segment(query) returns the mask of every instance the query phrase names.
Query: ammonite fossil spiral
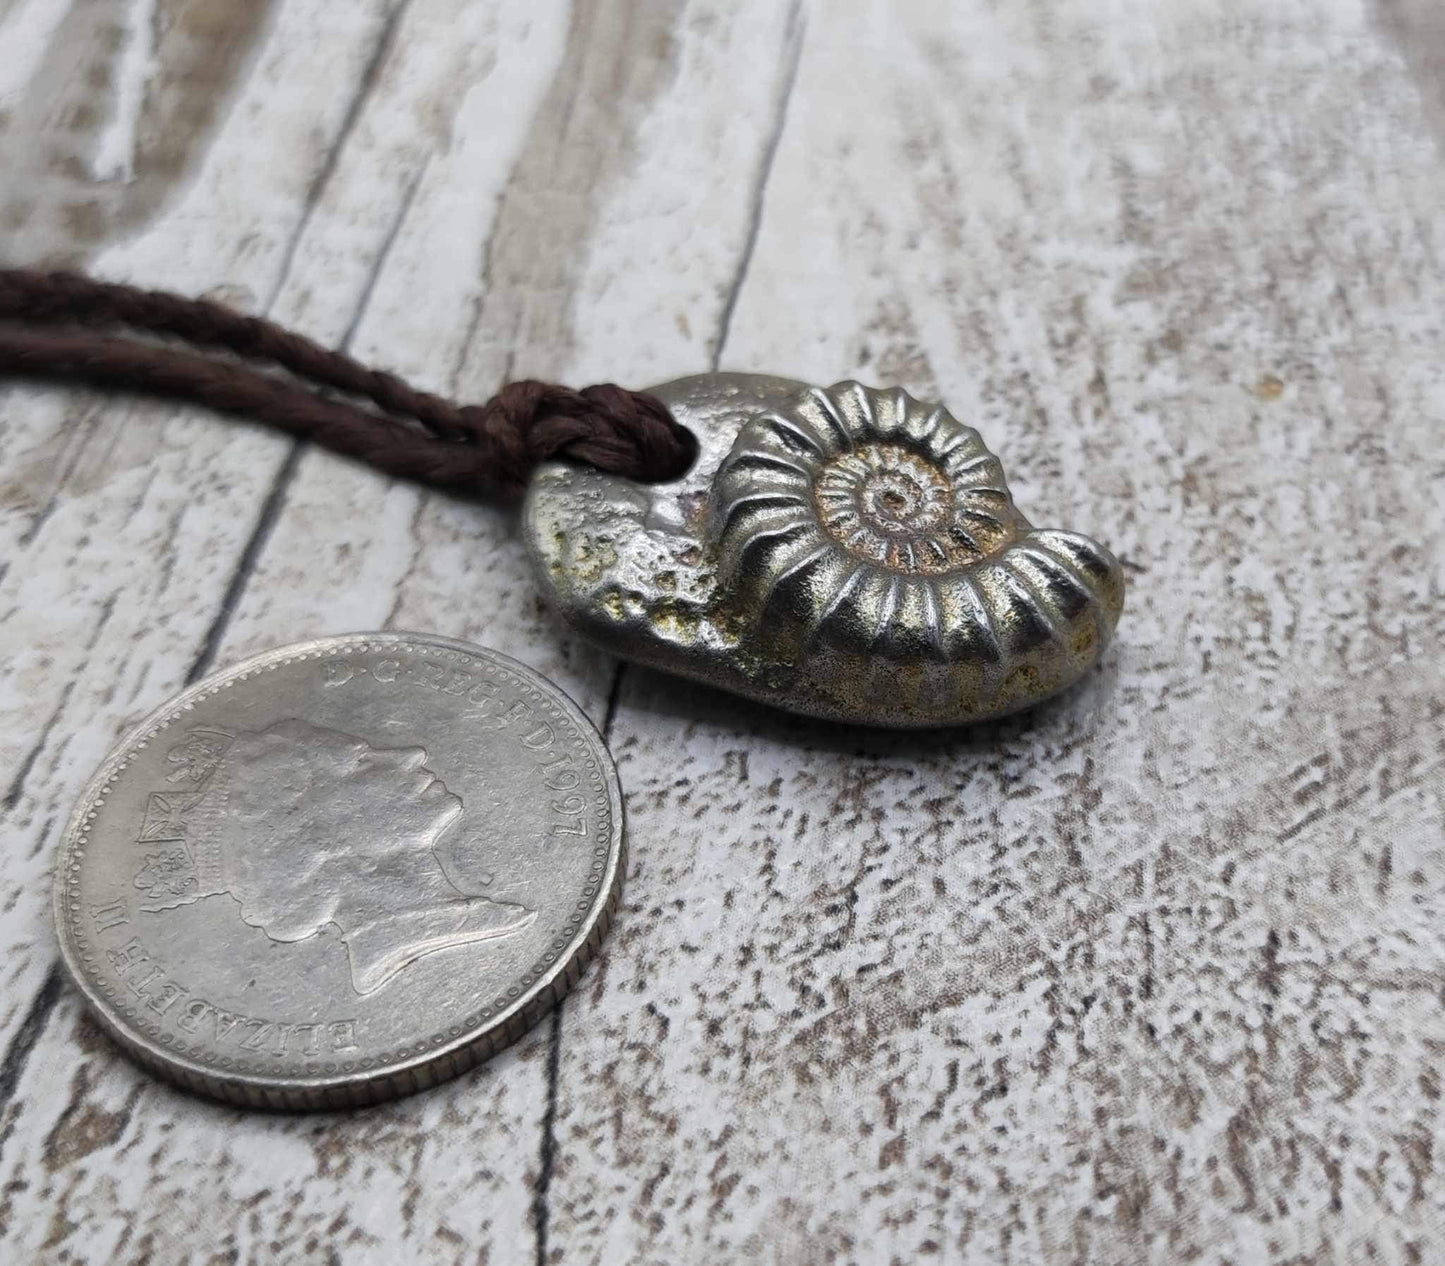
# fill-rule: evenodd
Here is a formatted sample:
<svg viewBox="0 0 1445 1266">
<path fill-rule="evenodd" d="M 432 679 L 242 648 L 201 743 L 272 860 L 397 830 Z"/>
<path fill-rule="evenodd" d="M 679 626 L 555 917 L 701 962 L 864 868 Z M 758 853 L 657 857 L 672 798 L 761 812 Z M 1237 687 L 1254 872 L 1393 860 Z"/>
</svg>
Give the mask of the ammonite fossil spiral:
<svg viewBox="0 0 1445 1266">
<path fill-rule="evenodd" d="M 655 390 L 702 443 L 694 469 L 678 483 L 648 487 L 596 472 L 551 463 L 535 476 L 524 510 L 529 546 L 547 595 L 570 623 L 612 652 L 801 713 L 860 723 L 901 727 L 963 723 L 1024 708 L 1072 684 L 1093 666 L 1110 640 L 1124 601 L 1123 572 L 1106 548 L 1074 532 L 1034 529 L 1013 504 L 1001 465 L 974 429 L 899 389 L 875 390 L 850 381 L 825 389 L 771 377 L 718 374 L 680 380 Z"/>
</svg>

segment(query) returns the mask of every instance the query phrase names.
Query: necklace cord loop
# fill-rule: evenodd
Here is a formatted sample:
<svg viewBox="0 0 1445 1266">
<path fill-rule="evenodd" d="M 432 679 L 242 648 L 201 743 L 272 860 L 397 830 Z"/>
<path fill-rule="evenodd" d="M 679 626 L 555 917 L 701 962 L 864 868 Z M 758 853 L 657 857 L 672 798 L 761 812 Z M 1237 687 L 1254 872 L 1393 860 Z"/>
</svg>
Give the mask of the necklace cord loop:
<svg viewBox="0 0 1445 1266">
<path fill-rule="evenodd" d="M 366 463 L 392 476 L 508 502 L 518 500 L 537 464 L 554 458 L 580 462 L 639 482 L 664 482 L 685 474 L 696 456 L 697 440 L 655 396 L 606 383 L 578 390 L 533 380 L 508 383 L 482 405 L 458 405 L 271 322 L 209 301 L 90 279 L 74 273 L 0 268 L 0 374 L 84 381 L 93 385 L 166 396 L 245 416 Z"/>
</svg>

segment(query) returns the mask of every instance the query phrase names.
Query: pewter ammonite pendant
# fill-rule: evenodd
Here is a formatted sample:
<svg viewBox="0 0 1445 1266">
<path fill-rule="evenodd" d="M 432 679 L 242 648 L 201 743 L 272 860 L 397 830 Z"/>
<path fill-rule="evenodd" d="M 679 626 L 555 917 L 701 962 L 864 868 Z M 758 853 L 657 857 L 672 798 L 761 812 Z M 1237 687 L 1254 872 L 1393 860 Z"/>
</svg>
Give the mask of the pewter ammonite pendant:
<svg viewBox="0 0 1445 1266">
<path fill-rule="evenodd" d="M 718 374 L 681 379 L 654 391 L 700 439 L 699 459 L 683 480 L 657 487 L 555 462 L 542 466 L 530 486 L 524 513 L 529 547 L 545 591 L 570 625 L 615 654 L 804 714 L 880 726 L 917 727 L 971 722 L 1029 706 L 1071 685 L 1095 664 L 1113 633 L 1125 596 L 1121 568 L 1108 550 L 1081 534 L 1033 528 L 1012 503 L 1002 468 L 975 430 L 898 389 L 876 390 L 848 381 L 827 389 L 767 376 Z"/>
</svg>

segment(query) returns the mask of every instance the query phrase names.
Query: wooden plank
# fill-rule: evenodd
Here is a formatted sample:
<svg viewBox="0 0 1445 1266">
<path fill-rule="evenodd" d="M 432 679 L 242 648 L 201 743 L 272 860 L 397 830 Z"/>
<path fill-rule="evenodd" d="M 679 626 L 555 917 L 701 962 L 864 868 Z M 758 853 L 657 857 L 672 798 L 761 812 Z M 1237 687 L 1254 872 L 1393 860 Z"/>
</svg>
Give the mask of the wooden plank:
<svg viewBox="0 0 1445 1266">
<path fill-rule="evenodd" d="M 738 28 L 718 59 L 701 32 L 674 30 L 676 12 L 642 4 L 604 20 L 563 7 L 412 4 L 397 23 L 323 185 L 316 190 L 274 309 L 282 318 L 444 389 L 484 393 L 504 372 L 566 374 L 573 347 L 585 346 L 623 380 L 650 368 L 630 350 L 631 327 L 601 325 L 617 354 L 598 354 L 591 326 L 570 332 L 582 282 L 604 290 L 639 284 L 660 241 L 683 253 L 691 226 L 681 207 L 640 235 L 628 221 L 654 195 L 633 176 L 637 131 L 645 125 L 697 146 L 698 164 L 756 160 L 772 77 L 770 64 L 749 79 L 753 37 L 779 31 L 763 4 L 726 18 Z M 164 1198 L 150 1208 L 90 1154 L 121 1157 L 163 1132 L 168 1146 L 134 1182 L 197 1204 L 245 1200 L 251 1228 L 235 1227 L 225 1243 L 243 1254 L 251 1237 L 303 1254 L 324 1237 L 380 1262 L 418 1250 L 469 1259 L 479 1239 L 504 1259 L 534 1252 L 533 1199 L 545 1109 L 547 1028 L 478 1073 L 434 1094 L 367 1114 L 362 1125 L 256 1118 L 234 1147 L 215 1148 L 218 1121 L 234 1119 L 155 1086 L 93 1037 L 65 994 L 22 1079 L 7 1160 L 17 1173 L 48 1164 L 71 1181 L 63 1194 L 50 1185 L 16 1208 L 17 1246 L 98 1253 L 198 1235 L 199 1226 L 170 1226 Z M 437 629 L 475 637 L 548 670 L 602 722 L 614 666 L 562 640 L 528 583 L 511 520 L 490 509 L 423 495 L 321 454 L 300 454 L 273 467 L 260 516 L 227 596 L 228 615 L 212 646 L 223 661 L 290 637 L 383 625 Z M 745 180 L 682 276 L 701 294 L 725 289 L 731 268 L 747 216 Z M 730 81 L 731 97 L 698 114 L 676 68 Z M 420 1188 L 413 1174 L 420 1155 L 454 1178 Z M 103 1140 L 70 1148 L 70 1139 L 104 1121 Z M 376 1154 L 374 1165 L 339 1164 L 338 1151 Z M 92 1047 L 95 1058 L 66 1059 L 78 1041 Z M 479 1152 L 506 1159 L 478 1171 Z M 607 238 L 599 277 L 594 238 Z M 665 329 L 681 342 L 685 316 Z"/>
<path fill-rule="evenodd" d="M 77 1253 L 100 1258 L 217 1240 L 214 1209 L 244 1199 L 250 1220 L 227 1219 L 226 1240 L 243 1256 L 256 1244 L 349 1245 L 393 1261 L 398 1243 L 452 1246 L 482 1234 L 502 1246 L 530 1240 L 524 1165 L 476 1163 L 479 1153 L 533 1155 L 544 1084 L 535 1043 L 518 1051 L 509 1093 L 470 1103 L 463 1122 L 445 1100 L 416 1100 L 345 1131 L 345 1145 L 307 1119 L 237 1118 L 155 1085 L 99 1040 L 66 993 L 49 1024 L 23 1036 L 33 1044 L 10 1096 L 5 1163 L 12 1175 L 56 1174 L 55 1180 L 15 1185 L 5 1225 L 15 1254 Z M 275 19 L 247 92 L 284 108 L 297 130 L 288 152 L 299 166 L 314 142 L 309 136 L 335 104 L 336 125 L 295 194 L 295 240 L 277 242 L 273 280 L 253 263 L 245 281 L 271 287 L 274 302 L 253 291 L 242 297 L 330 341 L 346 342 L 359 317 L 427 157 L 445 147 L 445 113 L 465 87 L 486 80 L 488 65 L 528 66 L 536 89 L 530 100 L 516 80 L 491 113 L 490 128 L 499 145 L 524 135 L 532 108 L 561 51 L 565 15 L 442 2 L 376 9 L 370 22 L 356 24 L 355 56 L 337 59 L 334 81 L 321 76 L 312 47 L 328 15 L 309 5 Z M 194 526 L 186 525 L 174 559 L 141 556 L 146 577 L 187 566 L 212 579 L 213 589 L 186 605 L 183 651 L 125 646 L 123 631 L 105 649 L 155 670 L 143 685 L 155 703 L 194 661 L 241 653 L 228 639 L 232 614 L 246 608 L 251 569 L 293 467 L 287 442 L 194 413 L 189 421 L 197 473 L 174 492 L 189 501 L 204 476 L 235 481 L 245 508 L 209 503 L 202 511 L 230 518 L 229 557 L 206 558 Z M 264 119 L 260 131 L 244 96 L 207 155 L 218 176 L 200 181 L 192 195 L 219 199 L 214 206 L 182 205 L 174 217 L 215 250 L 224 250 L 236 228 L 226 199 L 255 196 L 257 218 L 275 217 L 277 194 L 254 174 L 273 160 L 267 149 L 285 139 L 286 120 Z M 25 940 L 48 959 L 53 953 L 45 918 L 48 858 L 41 857 L 24 912 L 37 927 Z M 174 222 L 127 248 L 158 257 L 185 240 Z M 439 1162 L 452 1178 L 418 1188 L 413 1168 L 443 1138 Z M 312 593 L 313 608 L 324 617 L 329 596 L 357 578 L 346 569 L 330 571 Z M 317 629 L 290 627 L 284 611 L 263 639 L 273 643 Z M 72 799 L 89 761 L 55 779 Z M 462 1209 L 462 1195 L 486 1191 L 496 1207 Z M 153 258 L 129 265 L 132 274 L 165 279 Z M 284 89 L 291 78 L 309 85 L 299 102 Z M 143 518 L 165 524 L 162 511 L 142 506 Z M 149 614 L 127 601 L 123 605 L 131 621 Z M 122 1159 L 134 1151 L 154 1158 L 136 1166 Z M 120 496 L 112 480 L 96 496 Z M 110 712 L 108 729 L 130 719 Z M 223 188 L 230 172 L 245 188 Z M 76 513 L 65 489 L 61 510 Z M 176 1219 L 179 1204 L 196 1212 Z"/>
<path fill-rule="evenodd" d="M 26 1013 L 53 958 L 48 913 L 50 851 L 85 778 L 120 732 L 181 683 L 201 659 L 262 497 L 286 451 L 284 443 L 246 427 L 220 426 L 200 412 L 72 392 L 6 387 L 0 449 L 5 475 L 5 580 L 1 608 L 7 653 L 1 684 L 5 830 L 22 845 L 4 852 L 0 876 L 17 901 L 6 924 L 6 992 L 0 1029 L 7 1040 Z M 185 291 L 221 290 L 249 306 L 265 306 L 284 280 L 292 238 L 306 223 L 314 184 L 326 168 L 328 149 L 345 132 L 347 87 L 362 74 L 385 17 L 380 7 L 347 9 L 324 52 L 302 55 L 322 15 L 297 6 L 277 11 L 269 26 L 269 69 L 277 84 L 243 87 L 221 132 L 195 139 L 195 169 L 177 176 L 151 230 L 126 240 L 124 216 L 113 227 L 118 238 L 93 259 L 97 271 Z M 53 62 L 85 68 L 95 45 L 84 42 L 52 53 Z M 5 138 L 23 151 L 33 140 L 22 133 Z M 159 120 L 182 129 L 183 118 Z"/>
<path fill-rule="evenodd" d="M 632 669 L 578 646 L 537 603 L 508 515 L 412 489 L 199 412 L 10 388 L 0 398 L 4 550 L 0 765 L 17 775 L 0 882 L 6 989 L 0 1014 L 0 1253 L 18 1260 L 575 1261 L 1429 1261 L 1445 1206 L 1436 1164 L 1445 874 L 1440 601 L 1445 540 L 1437 437 L 1443 408 L 1439 26 L 1416 0 L 1318 6 L 1299 0 L 1145 3 L 544 3 L 117 0 L 82 6 L 1 0 L 0 189 L 0 252 L 84 259 L 106 274 L 228 296 L 451 393 L 481 398 L 506 376 L 645 383 L 712 366 L 903 383 L 983 427 L 1035 519 L 1097 532 L 1127 559 L 1133 588 L 1119 643 L 1096 678 L 1033 715 L 963 733 L 893 737 L 797 721 Z M 192 669 L 295 637 L 380 625 L 472 636 L 543 669 L 607 727 L 628 794 L 632 855 L 625 906 L 607 951 L 554 1021 L 476 1074 L 394 1106 L 346 1116 L 286 1119 L 214 1109 L 149 1081 L 100 1038 L 49 970 L 48 862 L 65 810 L 108 743 Z"/>
<path fill-rule="evenodd" d="M 813 12 L 728 350 L 729 367 L 900 381 L 980 422 L 1037 518 L 1101 533 L 1126 558 L 1134 587 L 1118 644 L 1097 679 L 1035 715 L 958 735 L 885 737 L 798 722 L 642 672 L 628 672 L 611 738 L 629 789 L 635 872 L 604 972 L 564 1009 L 551 1231 L 568 1261 L 1425 1261 L 1445 1196 L 1429 1157 L 1437 1107 L 1406 1089 L 1438 1077 L 1442 835 L 1438 580 L 1442 537 L 1437 433 L 1445 381 L 1435 356 L 1445 280 L 1434 253 L 1442 173 L 1413 88 L 1362 11 L 1300 4 L 1094 4 L 839 6 Z"/>
</svg>

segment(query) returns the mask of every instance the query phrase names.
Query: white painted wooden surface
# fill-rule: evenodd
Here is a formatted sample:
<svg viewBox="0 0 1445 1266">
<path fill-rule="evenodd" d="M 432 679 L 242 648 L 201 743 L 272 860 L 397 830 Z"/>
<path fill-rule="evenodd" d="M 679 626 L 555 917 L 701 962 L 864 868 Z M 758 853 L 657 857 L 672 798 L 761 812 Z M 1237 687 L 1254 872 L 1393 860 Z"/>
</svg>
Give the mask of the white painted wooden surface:
<svg viewBox="0 0 1445 1266">
<path fill-rule="evenodd" d="M 981 425 L 1033 518 L 1097 533 L 1126 560 L 1133 588 L 1117 646 L 1088 685 L 1034 715 L 964 733 L 895 737 L 802 723 L 613 663 L 573 641 L 540 606 L 506 514 L 419 491 L 201 411 L 55 389 L 0 387 L 0 770 L 5 848 L 0 854 L 0 1260 L 22 1262 L 987 1262 L 1428 1263 L 1445 1258 L 1440 1100 L 1445 1041 L 1445 493 L 1445 265 L 1445 27 L 1430 0 L 636 0 L 568 5 L 552 0 L 0 0 L 0 259 L 77 262 L 105 276 L 229 298 L 451 393 L 480 398 L 508 375 L 643 384 L 714 366 L 901 383 Z M 298 636 L 383 626 L 434 630 L 491 644 L 556 678 L 608 731 L 628 795 L 633 856 L 624 909 L 607 951 L 554 1019 L 474 1075 L 393 1106 L 328 1118 L 247 1115 L 190 1099 L 140 1074 L 94 1031 L 57 975 L 47 893 L 57 831 L 90 770 L 129 723 L 204 668 Z"/>
</svg>

